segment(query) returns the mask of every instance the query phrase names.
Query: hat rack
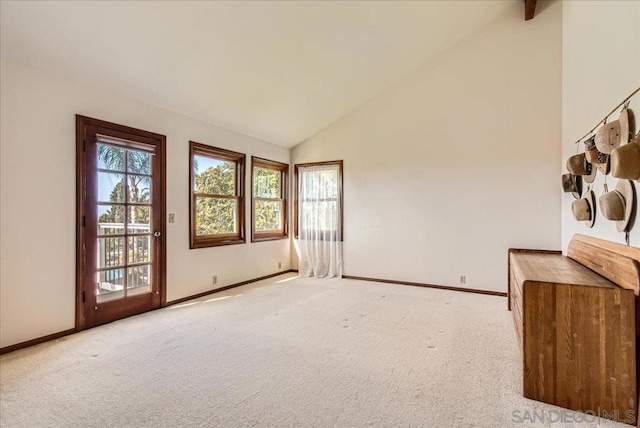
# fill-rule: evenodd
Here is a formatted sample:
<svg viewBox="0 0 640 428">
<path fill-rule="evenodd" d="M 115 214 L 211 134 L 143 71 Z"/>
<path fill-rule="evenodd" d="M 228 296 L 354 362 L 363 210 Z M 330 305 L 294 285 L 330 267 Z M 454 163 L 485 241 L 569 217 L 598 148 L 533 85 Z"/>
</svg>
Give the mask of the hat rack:
<svg viewBox="0 0 640 428">
<path fill-rule="evenodd" d="M 629 142 L 631 132 L 635 133 L 635 126 L 629 123 L 632 117 L 630 111 L 624 111 L 629 108 L 631 99 L 640 92 L 639 86 L 618 104 L 600 121 L 590 130 L 576 142 L 576 155 L 570 157 L 567 163 L 568 174 L 563 175 L 563 189 L 565 193 L 572 193 L 576 199 L 572 204 L 573 215 L 577 220 L 585 222 L 588 228 L 594 227 L 596 205 L 594 192 L 591 188 L 595 174 L 585 174 L 585 169 L 580 170 L 580 166 L 592 163 L 592 173 L 596 172 L 593 167 L 596 166 L 604 176 L 604 193 L 600 196 L 598 205 L 604 204 L 604 211 L 610 215 L 603 214 L 605 219 L 616 222 L 616 231 L 624 233 L 626 245 L 630 245 L 630 230 L 633 225 L 632 219 L 635 205 L 635 187 L 631 179 L 640 181 L 637 171 L 627 177 L 618 170 L 618 175 L 613 171 L 614 177 L 619 179 L 615 191 L 609 192 L 607 182 L 607 177 L 609 173 L 609 156 L 621 154 L 610 149 Z M 566 176 L 583 178 L 592 177 L 587 188 L 588 192 L 583 196 L 579 190 L 577 197 L 575 189 L 568 185 Z M 615 113 L 622 106 L 619 120 L 608 124 L 609 117 Z M 597 146 L 597 159 L 585 159 L 589 155 L 594 158 L 593 144 Z M 581 142 L 585 142 L 587 146 L 584 153 L 580 153 Z M 591 213 L 589 218 L 583 217 L 585 207 Z M 635 145 L 628 145 L 624 147 L 638 151 Z M 614 141 L 607 140 L 606 135 L 613 135 Z M 615 198 L 610 197 L 617 192 L 619 197 Z M 601 160 L 601 150 L 606 153 Z M 616 168 L 621 165 L 618 157 Z M 603 149 L 598 145 L 603 143 Z M 601 140 L 599 144 L 597 138 Z"/>
<path fill-rule="evenodd" d="M 593 133 L 601 124 L 606 123 L 607 119 L 614 113 L 615 113 L 618 108 L 622 106 L 626 103 L 635 95 L 640 91 L 640 87 L 638 87 L 629 95 L 621 102 L 615 107 L 600 121 L 588 132 L 584 136 L 577 140 L 574 144 L 578 144 Z"/>
</svg>

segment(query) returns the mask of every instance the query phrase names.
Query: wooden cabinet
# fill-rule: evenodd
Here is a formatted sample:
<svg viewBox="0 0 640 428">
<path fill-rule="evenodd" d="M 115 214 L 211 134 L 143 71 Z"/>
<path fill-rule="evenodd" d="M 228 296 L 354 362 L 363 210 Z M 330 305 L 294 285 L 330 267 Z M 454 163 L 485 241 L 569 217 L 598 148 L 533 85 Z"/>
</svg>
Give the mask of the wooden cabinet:
<svg viewBox="0 0 640 428">
<path fill-rule="evenodd" d="M 509 250 L 508 305 L 512 312 L 523 361 L 523 393 L 525 397 L 575 410 L 590 410 L 610 418 L 629 423 L 636 423 L 638 392 L 636 366 L 636 296 L 633 290 L 621 287 L 576 261 L 555 252 L 528 250 Z"/>
</svg>

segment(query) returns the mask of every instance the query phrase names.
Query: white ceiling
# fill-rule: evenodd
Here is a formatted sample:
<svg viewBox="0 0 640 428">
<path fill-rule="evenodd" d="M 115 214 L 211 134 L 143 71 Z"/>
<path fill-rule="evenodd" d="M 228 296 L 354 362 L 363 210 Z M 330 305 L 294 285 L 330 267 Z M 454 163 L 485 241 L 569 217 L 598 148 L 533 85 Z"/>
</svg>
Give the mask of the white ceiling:
<svg viewBox="0 0 640 428">
<path fill-rule="evenodd" d="M 436 54 L 516 8 L 523 8 L 522 1 L 453 1 L 398 2 L 364 1 L 342 2 L 168 2 L 109 2 L 105 1 L 35 2 L 2 1 L 0 12 L 0 51 L 3 57 L 121 93 L 138 100 L 287 147 L 305 140 L 425 63 Z"/>
</svg>

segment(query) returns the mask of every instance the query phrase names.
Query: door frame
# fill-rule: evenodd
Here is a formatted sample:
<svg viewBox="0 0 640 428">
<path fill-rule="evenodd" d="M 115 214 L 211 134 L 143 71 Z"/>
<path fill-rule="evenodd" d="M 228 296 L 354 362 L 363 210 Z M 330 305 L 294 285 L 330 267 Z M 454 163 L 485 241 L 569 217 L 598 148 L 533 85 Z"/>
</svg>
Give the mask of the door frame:
<svg viewBox="0 0 640 428">
<path fill-rule="evenodd" d="M 85 254 L 83 247 L 86 238 L 85 234 L 86 214 L 86 176 L 87 170 L 85 149 L 86 145 L 85 130 L 87 125 L 93 125 L 146 138 L 150 138 L 158 141 L 156 155 L 160 157 L 160 180 L 161 184 L 160 215 L 161 219 L 159 244 L 158 271 L 158 286 L 160 301 L 160 307 L 166 306 L 166 164 L 166 136 L 101 120 L 80 115 L 76 115 L 76 294 L 75 331 L 85 330 L 84 303 L 84 279 L 86 275 Z"/>
</svg>

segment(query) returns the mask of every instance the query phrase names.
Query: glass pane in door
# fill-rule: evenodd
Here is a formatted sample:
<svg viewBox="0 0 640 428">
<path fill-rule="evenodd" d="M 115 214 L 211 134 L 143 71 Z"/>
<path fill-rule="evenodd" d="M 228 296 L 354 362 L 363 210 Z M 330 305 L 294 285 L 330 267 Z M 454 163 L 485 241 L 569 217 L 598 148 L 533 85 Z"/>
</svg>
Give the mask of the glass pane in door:
<svg viewBox="0 0 640 428">
<path fill-rule="evenodd" d="M 152 171 L 151 170 L 151 154 L 146 152 L 130 150 L 128 154 L 127 165 L 127 172 L 135 174 L 140 174 L 151 175 Z"/>
<path fill-rule="evenodd" d="M 151 238 L 150 234 L 145 236 L 132 236 L 128 237 L 128 260 L 129 264 L 134 264 L 147 263 L 151 261 L 150 256 L 151 242 Z"/>
<path fill-rule="evenodd" d="M 151 206 L 129 206 L 127 212 L 127 228 L 129 234 L 147 234 L 151 233 Z"/>
<path fill-rule="evenodd" d="M 143 203 L 148 204 L 152 202 L 151 197 L 151 177 L 131 174 L 127 174 L 128 178 L 128 185 L 127 202 L 136 203 Z"/>
<path fill-rule="evenodd" d="M 99 272 L 97 280 L 97 303 L 103 303 L 112 300 L 119 299 L 124 297 L 124 269 L 113 269 Z"/>
<path fill-rule="evenodd" d="M 107 238 L 98 238 L 98 263 L 97 267 L 100 269 L 123 266 L 125 261 L 124 258 L 125 251 L 124 244 L 124 237 L 109 237 Z"/>
<path fill-rule="evenodd" d="M 125 190 L 125 174 L 105 172 L 98 172 L 98 202 L 124 202 Z"/>
<path fill-rule="evenodd" d="M 98 228 L 97 232 L 98 236 L 111 235 L 120 235 L 124 234 L 124 217 L 125 205 L 104 204 L 99 205 L 97 211 L 98 219 Z"/>
<path fill-rule="evenodd" d="M 146 292 L 151 292 L 151 274 L 150 265 L 142 265 L 128 268 L 127 279 L 127 295 L 133 295 L 140 294 Z"/>
<path fill-rule="evenodd" d="M 125 171 L 125 148 L 108 144 L 98 143 L 97 146 L 97 167 L 98 169 L 114 171 Z"/>
</svg>

